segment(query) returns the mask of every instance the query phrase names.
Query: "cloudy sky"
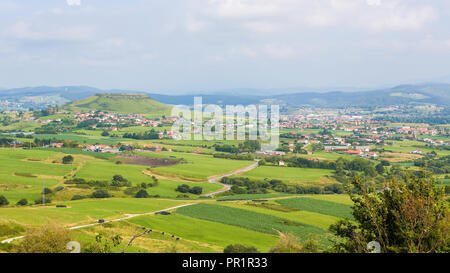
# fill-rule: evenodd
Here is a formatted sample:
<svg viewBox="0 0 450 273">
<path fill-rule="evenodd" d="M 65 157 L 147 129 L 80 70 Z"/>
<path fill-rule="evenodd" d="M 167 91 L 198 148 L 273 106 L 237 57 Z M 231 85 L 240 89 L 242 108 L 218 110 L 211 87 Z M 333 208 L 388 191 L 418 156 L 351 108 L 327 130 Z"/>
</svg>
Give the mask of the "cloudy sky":
<svg viewBox="0 0 450 273">
<path fill-rule="evenodd" d="M 17 87 L 43 85 L 87 85 L 103 88 L 115 88 L 167 92 L 237 88 L 275 88 L 301 86 L 322 87 L 332 86 L 373 87 L 436 79 L 450 74 L 450 1 L 444 0 L 169 0 L 0 0 L 0 87 Z"/>
</svg>

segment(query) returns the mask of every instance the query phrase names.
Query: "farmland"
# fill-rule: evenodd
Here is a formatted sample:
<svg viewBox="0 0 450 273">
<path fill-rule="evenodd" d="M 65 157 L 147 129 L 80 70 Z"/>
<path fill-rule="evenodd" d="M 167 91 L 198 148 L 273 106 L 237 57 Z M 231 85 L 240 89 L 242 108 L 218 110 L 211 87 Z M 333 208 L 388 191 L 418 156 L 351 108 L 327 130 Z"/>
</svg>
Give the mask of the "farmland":
<svg viewBox="0 0 450 273">
<path fill-rule="evenodd" d="M 99 96 L 70 104 L 54 113 L 41 116 L 39 123 L 18 121 L 0 128 L 8 132 L 0 140 L 0 195 L 4 203 L 0 207 L 0 241 L 23 235 L 29 228 L 56 225 L 66 228 L 77 227 L 71 233 L 87 252 L 99 235 L 112 236 L 120 235 L 125 241 L 130 239 L 135 230 L 145 228 L 153 230 L 134 242 L 127 252 L 165 252 L 208 253 L 221 252 L 232 244 L 242 244 L 253 247 L 262 252 L 272 252 L 282 236 L 291 236 L 301 245 L 318 246 L 314 251 L 330 251 L 331 241 L 337 238 L 329 231 L 329 227 L 345 217 L 353 222 L 352 202 L 345 189 L 356 177 L 360 177 L 380 191 L 393 175 L 398 179 L 425 168 L 437 178 L 441 187 L 448 191 L 448 153 L 443 135 L 430 138 L 402 139 L 402 133 L 389 134 L 394 130 L 400 131 L 405 128 L 388 125 L 378 127 L 377 135 L 365 127 L 348 128 L 353 121 L 344 115 L 348 122 L 339 129 L 332 130 L 327 123 L 317 125 L 321 129 L 282 129 L 279 147 L 275 152 L 262 150 L 260 141 L 216 140 L 177 140 L 171 128 L 177 117 L 146 115 L 138 109 L 154 109 L 155 115 L 161 115 L 169 108 L 150 100 L 139 104 L 136 111 L 130 111 L 130 98 L 118 95 L 111 97 Z M 6 247 L 0 243 L 0 252 L 15 246 L 23 239 L 16 239 Z M 91 107 L 95 109 L 102 103 L 113 111 L 87 111 Z M 125 246 L 122 241 L 112 252 L 120 252 Z M 170 208 L 169 214 L 154 214 Z"/>
<path fill-rule="evenodd" d="M 350 218 L 351 216 L 350 211 L 351 213 L 350 205 L 323 200 L 319 200 L 305 197 L 306 198 L 296 198 L 277 200 L 277 202 L 283 206 L 300 209 L 302 210 L 324 214 L 341 218 Z"/>
<path fill-rule="evenodd" d="M 247 177 L 261 180 L 267 178 L 273 179 L 277 179 L 291 183 L 303 184 L 310 185 L 323 185 L 332 183 L 335 181 L 330 177 L 334 172 L 330 170 L 318 169 L 294 168 L 284 167 L 262 166 L 258 168 L 244 174 L 243 176 Z"/>
<path fill-rule="evenodd" d="M 239 208 L 235 208 L 223 206 L 202 203 L 195 205 L 181 208 L 177 210 L 177 213 L 187 216 L 221 223 L 245 228 L 259 232 L 276 235 L 277 234 L 276 230 L 287 233 L 292 233 L 302 240 L 320 236 L 325 234 L 326 230 L 310 225 L 291 221 L 271 215 L 252 211 Z"/>
</svg>

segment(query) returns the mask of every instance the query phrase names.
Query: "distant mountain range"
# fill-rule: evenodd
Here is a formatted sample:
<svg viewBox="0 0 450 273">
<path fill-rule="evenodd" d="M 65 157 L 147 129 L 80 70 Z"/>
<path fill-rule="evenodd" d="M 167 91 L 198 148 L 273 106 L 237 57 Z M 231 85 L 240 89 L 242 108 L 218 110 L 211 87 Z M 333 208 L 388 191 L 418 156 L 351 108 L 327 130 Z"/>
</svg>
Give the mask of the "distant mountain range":
<svg viewBox="0 0 450 273">
<path fill-rule="evenodd" d="M 384 89 L 364 91 L 339 91 L 321 92 L 300 90 L 297 92 L 293 89 L 270 89 L 265 90 L 251 89 L 238 89 L 218 91 L 213 93 L 200 92 L 196 94 L 182 95 L 173 95 L 152 93 L 132 90 L 103 90 L 87 86 L 73 86 L 53 87 L 41 86 L 0 90 L 0 109 L 4 107 L 5 101 L 21 104 L 22 106 L 31 105 L 35 108 L 43 108 L 49 105 L 56 104 L 60 105 L 79 100 L 83 100 L 96 94 L 107 93 L 147 93 L 152 99 L 165 104 L 176 104 L 192 105 L 195 96 L 202 96 L 204 104 L 234 105 L 241 104 L 275 103 L 285 106 L 298 107 L 302 106 L 325 107 L 363 107 L 386 106 L 397 104 L 432 104 L 446 106 L 450 106 L 450 84 L 434 83 L 423 83 L 425 84 L 403 85 Z"/>
</svg>

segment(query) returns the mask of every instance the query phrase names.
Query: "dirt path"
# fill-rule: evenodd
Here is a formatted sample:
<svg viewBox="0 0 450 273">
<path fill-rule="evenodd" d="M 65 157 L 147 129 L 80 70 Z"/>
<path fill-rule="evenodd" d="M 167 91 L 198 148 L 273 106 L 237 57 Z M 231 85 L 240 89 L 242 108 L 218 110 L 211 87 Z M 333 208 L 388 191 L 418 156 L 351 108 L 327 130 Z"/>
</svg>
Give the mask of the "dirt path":
<svg viewBox="0 0 450 273">
<path fill-rule="evenodd" d="M 250 171 L 251 170 L 257 167 L 258 167 L 259 163 L 258 160 L 257 162 L 251 165 L 241 169 L 237 170 L 234 171 L 227 174 L 216 176 L 210 177 L 208 180 L 209 183 L 218 184 L 218 185 L 222 185 L 223 187 L 221 190 L 210 193 L 205 194 L 202 196 L 213 196 L 220 193 L 228 191 L 231 189 L 231 186 L 218 182 L 221 178 L 239 174 Z"/>
<path fill-rule="evenodd" d="M 149 176 L 155 176 L 157 179 L 168 180 L 180 182 L 187 183 L 200 183 L 203 181 L 197 181 L 199 182 L 194 181 L 186 180 L 179 177 L 173 176 L 174 177 L 160 175 L 158 174 L 152 173 L 151 171 L 147 170 L 143 170 L 142 173 Z"/>
<path fill-rule="evenodd" d="M 125 217 L 117 218 L 119 219 L 107 220 L 103 222 L 105 223 L 116 222 L 126 220 L 140 216 L 148 215 L 152 215 L 156 213 L 158 211 L 154 211 L 152 212 L 143 213 L 137 214 L 125 214 Z M 94 226 L 99 225 L 101 224 L 97 222 L 89 224 L 76 226 L 67 228 L 69 230 L 73 230 Z M 197 203 L 186 203 L 188 204 L 184 204 L 164 209 L 158 210 L 159 211 L 168 211 L 183 207 L 193 205 Z M 6 243 L 10 243 L 15 240 L 20 239 L 25 237 L 23 236 L 19 236 L 17 237 L 11 238 L 1 241 L 0 243 L 4 244 Z"/>
</svg>

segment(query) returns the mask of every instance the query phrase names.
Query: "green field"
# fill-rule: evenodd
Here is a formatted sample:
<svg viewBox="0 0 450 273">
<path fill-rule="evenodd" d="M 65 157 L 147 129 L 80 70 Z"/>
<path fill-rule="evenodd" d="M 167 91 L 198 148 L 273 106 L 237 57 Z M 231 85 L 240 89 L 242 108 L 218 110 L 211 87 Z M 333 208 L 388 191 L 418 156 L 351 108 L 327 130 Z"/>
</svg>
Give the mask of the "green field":
<svg viewBox="0 0 450 273">
<path fill-rule="evenodd" d="M 70 140 L 71 141 L 77 142 L 81 144 L 99 144 L 112 145 L 116 145 L 120 142 L 124 142 L 124 139 L 120 138 L 116 138 L 97 136 L 89 135 L 85 135 L 70 133 L 64 133 L 60 134 L 36 134 L 35 137 L 39 139 L 54 139 L 58 141 Z"/>
<path fill-rule="evenodd" d="M 3 195 L 12 203 L 24 198 L 34 200 L 39 198 L 44 184 L 47 187 L 55 186 L 65 175 L 69 173 L 77 166 L 77 161 L 72 165 L 52 164 L 53 160 L 61 161 L 63 154 L 36 150 L 8 149 L 0 149 L 0 195 Z"/>
<path fill-rule="evenodd" d="M 244 209 L 211 204 L 200 203 L 192 206 L 184 207 L 177 209 L 177 214 L 181 214 L 187 216 L 220 223 L 237 226 L 259 232 L 276 235 L 277 234 L 277 230 L 286 233 L 291 233 L 298 237 L 301 241 L 310 238 L 324 239 L 324 235 L 326 234 L 326 230 L 318 227 L 294 221 L 286 221 L 286 219 L 267 214 L 252 211 Z"/>
<path fill-rule="evenodd" d="M 353 203 L 349 196 L 345 194 L 340 194 L 342 195 L 307 195 L 306 197 L 313 199 L 322 200 L 338 203 L 346 205 L 353 205 Z"/>
<path fill-rule="evenodd" d="M 315 185 L 323 185 L 333 183 L 336 181 L 332 178 L 326 176 L 332 176 L 334 171 L 323 169 L 297 168 L 291 167 L 261 166 L 241 175 L 242 176 L 251 178 L 259 180 L 268 179 L 277 179 L 281 180 L 285 182 L 302 184 Z"/>
<path fill-rule="evenodd" d="M 277 207 L 280 206 L 273 201 L 266 203 L 272 205 L 267 208 L 259 203 L 248 202 L 244 203 L 240 202 L 221 202 L 220 205 L 230 207 L 239 208 L 255 212 L 266 214 L 296 222 L 303 223 L 303 224 L 316 226 L 326 230 L 328 229 L 330 225 L 336 223 L 340 218 L 333 216 L 304 210 L 282 211 L 283 207 L 279 208 Z"/>
<path fill-rule="evenodd" d="M 213 221 L 204 220 L 177 214 L 165 216 L 157 215 L 139 217 L 129 220 L 132 223 L 173 234 L 187 240 L 190 240 L 204 243 L 210 245 L 219 246 L 223 248 L 228 245 L 237 243 L 241 244 L 254 245 L 261 251 L 265 252 L 278 241 L 277 237 L 265 233 L 255 232 L 251 230 L 233 225 L 229 225 Z"/>
<path fill-rule="evenodd" d="M 77 178 L 83 178 L 87 180 L 111 180 L 114 175 L 118 174 L 130 181 L 135 185 L 152 182 L 152 178 L 142 172 L 147 169 L 147 167 L 138 165 L 120 164 L 118 165 L 111 161 L 92 161 L 86 163 L 77 174 Z M 222 186 L 205 182 L 203 183 L 191 183 L 183 181 L 175 181 L 168 179 L 159 179 L 159 184 L 155 187 L 148 188 L 147 191 L 150 195 L 158 195 L 162 197 L 167 197 L 174 198 L 181 193 L 174 190 L 181 184 L 188 184 L 192 187 L 199 186 L 203 188 L 203 192 L 206 193 L 219 190 Z M 188 196 L 195 197 L 195 195 L 187 193 Z"/>
<path fill-rule="evenodd" d="M 194 154 L 188 153 L 152 153 L 151 156 L 168 158 L 166 157 L 172 156 L 178 159 L 183 158 L 184 162 L 176 165 L 153 168 L 152 171 L 158 174 L 182 177 L 196 181 L 202 181 L 211 176 L 229 173 L 229 172 L 249 166 L 255 162 L 249 161 L 232 160 L 216 158 L 209 155 Z"/>
<path fill-rule="evenodd" d="M 64 204 L 68 206 L 67 208 L 56 208 L 53 204 L 46 207 L 1 208 L 1 220 L 13 222 L 25 225 L 42 225 L 49 222 L 53 222 L 68 226 L 74 226 L 78 224 L 89 223 L 95 222 L 99 219 L 110 219 L 119 217 L 125 214 L 135 214 L 152 212 L 186 203 L 182 201 L 149 199 L 123 198 L 113 198 L 109 199 L 104 199 L 100 200 L 96 199 L 61 202 L 60 204 Z"/>
<path fill-rule="evenodd" d="M 302 210 L 320 213 L 321 214 L 329 215 L 341 218 L 352 218 L 351 211 L 351 206 L 349 205 L 324 200 L 320 200 L 311 198 L 304 197 L 295 198 L 285 199 L 276 200 L 276 202 L 283 206 L 300 209 Z"/>
<path fill-rule="evenodd" d="M 267 194 L 239 194 L 223 196 L 218 195 L 216 199 L 221 200 L 241 199 L 247 200 L 256 199 L 263 199 L 280 197 L 284 197 L 295 196 L 290 194 L 276 193 L 269 193 Z"/>
</svg>

